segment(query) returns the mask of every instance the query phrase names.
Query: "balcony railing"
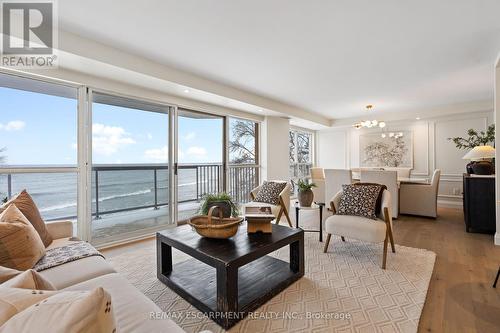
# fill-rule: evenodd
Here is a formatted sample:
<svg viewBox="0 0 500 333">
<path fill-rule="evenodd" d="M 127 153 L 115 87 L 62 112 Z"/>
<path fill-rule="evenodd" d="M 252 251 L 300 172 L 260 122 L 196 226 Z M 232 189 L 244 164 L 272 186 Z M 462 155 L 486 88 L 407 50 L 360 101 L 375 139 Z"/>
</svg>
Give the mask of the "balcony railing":
<svg viewBox="0 0 500 333">
<path fill-rule="evenodd" d="M 164 165 L 108 165 L 104 166 L 95 166 L 92 168 L 94 180 L 93 185 L 94 196 L 93 201 L 94 205 L 93 214 L 98 220 L 102 215 L 149 208 L 159 209 L 159 207 L 168 205 L 168 187 L 163 187 L 167 199 L 164 203 L 159 200 L 159 173 L 162 169 L 168 178 L 168 166 Z M 130 206 L 122 208 L 102 210 L 100 207 L 100 192 L 101 188 L 100 181 L 100 177 L 106 172 L 129 172 L 132 171 L 151 171 L 153 187 L 153 200 L 151 204 Z M 222 164 L 183 164 L 178 166 L 178 173 L 179 185 L 183 186 L 187 185 L 192 187 L 192 191 L 184 191 L 182 196 L 177 202 L 181 203 L 198 201 L 202 198 L 204 194 L 220 192 L 223 188 L 222 181 Z M 195 182 L 186 184 L 183 184 L 182 176 L 186 170 L 192 171 L 195 178 Z M 166 183 L 169 180 L 165 179 Z"/>
<path fill-rule="evenodd" d="M 168 166 L 156 164 L 139 164 L 135 165 L 94 165 L 92 169 L 92 215 L 97 219 L 108 214 L 145 209 L 158 209 L 163 206 L 167 206 L 169 201 L 168 178 Z M 8 173 L 4 173 L 3 187 L 0 191 L 9 198 L 17 191 L 25 187 L 30 192 L 34 185 L 38 188 L 32 195 L 41 208 L 41 213 L 64 203 L 74 208 L 53 211 L 45 218 L 49 220 L 62 219 L 74 219 L 76 212 L 76 174 L 74 170 L 37 170 L 32 172 L 24 169 L 22 173 L 18 173 L 13 169 Z M 215 163 L 211 164 L 178 164 L 178 203 L 200 202 L 205 194 L 222 192 L 224 188 L 224 177 L 222 164 Z M 228 165 L 226 191 L 239 203 L 248 202 L 250 191 L 258 185 L 258 166 L 252 165 Z M 47 172 L 51 173 L 52 178 L 48 177 L 40 177 Z M 51 196 L 51 202 L 45 202 L 47 194 Z M 62 175 L 68 175 L 68 179 L 62 179 Z M 65 191 L 61 192 L 61 185 Z"/>
</svg>

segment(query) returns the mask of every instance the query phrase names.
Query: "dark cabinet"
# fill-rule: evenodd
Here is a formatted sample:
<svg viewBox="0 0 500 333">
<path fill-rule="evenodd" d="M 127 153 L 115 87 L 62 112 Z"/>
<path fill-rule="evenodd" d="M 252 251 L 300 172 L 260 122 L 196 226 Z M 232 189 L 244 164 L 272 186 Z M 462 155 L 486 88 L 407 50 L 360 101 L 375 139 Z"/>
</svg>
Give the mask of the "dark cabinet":
<svg viewBox="0 0 500 333">
<path fill-rule="evenodd" d="M 463 204 L 465 223 L 467 232 L 477 232 L 494 233 L 496 229 L 495 195 L 495 175 L 483 176 L 464 174 L 463 177 Z"/>
</svg>

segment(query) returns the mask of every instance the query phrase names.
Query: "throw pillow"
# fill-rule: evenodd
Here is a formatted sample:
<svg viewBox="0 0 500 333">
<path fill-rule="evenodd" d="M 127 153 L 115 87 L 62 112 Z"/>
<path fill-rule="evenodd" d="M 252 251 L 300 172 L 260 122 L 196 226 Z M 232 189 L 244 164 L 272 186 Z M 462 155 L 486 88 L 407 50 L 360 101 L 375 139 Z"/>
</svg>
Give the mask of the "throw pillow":
<svg viewBox="0 0 500 333">
<path fill-rule="evenodd" d="M 0 266 L 0 284 L 1 284 L 9 280 L 22 273 L 22 271 L 6 267 Z"/>
<path fill-rule="evenodd" d="M 264 181 L 254 200 L 255 202 L 259 202 L 266 203 L 273 205 L 279 205 L 279 194 L 283 191 L 287 184 L 286 182 L 282 182 Z"/>
<path fill-rule="evenodd" d="M 20 312 L 5 323 L 0 329 L 0 333 L 29 332 L 33 332 L 34 328 L 50 328 L 50 332 L 74 332 L 85 333 L 102 332 L 111 333 L 116 332 L 116 323 L 113 312 L 111 297 L 103 288 L 99 287 L 91 291 L 70 291 L 60 292 L 42 300 Z"/>
<path fill-rule="evenodd" d="M 12 204 L 0 214 L 0 265 L 19 270 L 24 270 L 32 268 L 38 260 L 44 256 L 45 252 L 45 247 L 39 235 L 31 224 L 15 205 Z"/>
<path fill-rule="evenodd" d="M 19 274 L 13 278 L 1 284 L 0 287 L 21 288 L 25 289 L 48 290 L 57 290 L 54 286 L 40 274 L 33 269 L 29 269 Z"/>
<path fill-rule="evenodd" d="M 20 193 L 8 201 L 2 206 L 2 210 L 4 210 L 12 204 L 15 204 L 23 214 L 33 226 L 40 236 L 42 240 L 45 247 L 49 246 L 52 241 L 52 237 L 47 229 L 47 228 L 38 208 L 33 200 L 27 191 L 23 189 Z"/>
<path fill-rule="evenodd" d="M 375 185 L 380 186 L 380 189 L 376 204 L 376 215 L 378 216 L 381 212 L 381 206 L 383 194 L 384 190 L 387 190 L 387 186 L 382 184 L 373 183 L 365 182 L 358 182 L 351 185 L 363 186 L 364 185 Z"/>
<path fill-rule="evenodd" d="M 19 194 L 12 198 L 6 203 L 2 207 L 2 211 L 4 210 L 12 204 L 15 204 L 18 208 L 37 231 L 45 246 L 46 247 L 50 245 L 52 241 L 52 238 L 48 231 L 44 221 L 41 216 L 39 211 L 31 196 L 30 196 L 26 190 L 22 190 Z"/>
<path fill-rule="evenodd" d="M 372 219 L 376 219 L 376 205 L 380 190 L 380 185 L 342 185 L 343 191 L 340 200 L 339 208 L 336 214 L 343 215 L 350 215 L 366 217 Z"/>
<path fill-rule="evenodd" d="M 1 326 L 17 314 L 35 304 L 57 293 L 57 291 L 43 291 L 18 288 L 9 288 L 0 286 L 0 326 Z"/>
</svg>

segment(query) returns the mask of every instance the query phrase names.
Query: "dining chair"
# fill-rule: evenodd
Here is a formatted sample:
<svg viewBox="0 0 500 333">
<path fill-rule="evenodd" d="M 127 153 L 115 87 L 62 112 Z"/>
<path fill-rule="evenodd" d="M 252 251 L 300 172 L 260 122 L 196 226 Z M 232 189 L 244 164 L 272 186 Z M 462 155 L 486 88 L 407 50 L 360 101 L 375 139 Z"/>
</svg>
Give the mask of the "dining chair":
<svg viewBox="0 0 500 333">
<path fill-rule="evenodd" d="M 406 214 L 431 217 L 436 219 L 437 215 L 437 201 L 439 188 L 439 184 L 441 171 L 437 168 L 433 174 L 432 179 L 430 184 L 424 183 L 401 183 L 400 190 L 400 209 L 402 214 Z"/>
<path fill-rule="evenodd" d="M 397 218 L 399 214 L 399 193 L 397 175 L 397 171 L 373 170 L 365 170 L 361 169 L 360 176 L 360 181 L 363 183 L 375 183 L 380 184 L 386 186 L 391 195 L 392 217 Z"/>
<path fill-rule="evenodd" d="M 496 277 L 495 282 L 494 280 L 493 288 L 496 288 L 496 286 L 500 276 L 500 267 L 499 267 Z"/>
<path fill-rule="evenodd" d="M 317 186 L 312 188 L 312 189 L 314 196 L 314 201 L 318 203 L 325 203 L 325 176 L 324 169 L 320 167 L 314 167 L 310 169 L 310 174 L 311 182 L 312 182 Z"/>
<path fill-rule="evenodd" d="M 325 179 L 325 200 L 330 201 L 338 192 L 342 190 L 342 185 L 347 184 L 352 184 L 352 171 L 348 169 L 324 169 Z"/>
</svg>

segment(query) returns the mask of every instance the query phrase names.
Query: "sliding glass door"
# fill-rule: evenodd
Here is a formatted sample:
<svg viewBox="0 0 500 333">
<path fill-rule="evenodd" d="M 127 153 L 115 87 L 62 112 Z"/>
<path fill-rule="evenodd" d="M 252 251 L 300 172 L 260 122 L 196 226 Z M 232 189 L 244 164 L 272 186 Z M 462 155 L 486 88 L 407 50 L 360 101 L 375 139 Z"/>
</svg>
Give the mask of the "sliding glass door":
<svg viewBox="0 0 500 333">
<path fill-rule="evenodd" d="M 181 223 L 199 213 L 201 201 L 206 194 L 215 194 L 225 189 L 224 165 L 225 159 L 224 150 L 224 118 L 219 116 L 179 108 L 177 118 L 177 198 L 177 220 Z"/>
<path fill-rule="evenodd" d="M 145 236 L 171 225 L 184 222 L 198 213 L 204 196 L 226 191 L 239 203 L 247 201 L 250 190 L 258 184 L 258 124 L 252 121 L 221 116 L 179 108 L 156 102 L 93 90 L 85 86 L 52 80 L 0 73 L 1 120 L 0 125 L 0 200 L 6 201 L 24 189 L 30 193 L 38 206 L 43 217 L 47 220 L 69 219 L 75 222 L 75 235 L 97 245 L 102 245 Z"/>
<path fill-rule="evenodd" d="M 78 86 L 64 85 L 1 73 L 0 78 L 0 115 L 0 200 L 4 202 L 26 189 L 37 205 L 42 216 L 46 221 L 63 219 L 74 221 L 76 232 L 78 180 L 79 169 L 77 164 L 78 112 Z"/>
<path fill-rule="evenodd" d="M 146 234 L 164 227 L 172 222 L 170 210 L 169 143 L 169 127 L 171 107 L 123 97 L 93 92 L 92 97 L 92 168 L 91 172 L 92 222 L 92 243 L 107 243 L 122 239 Z"/>
</svg>

